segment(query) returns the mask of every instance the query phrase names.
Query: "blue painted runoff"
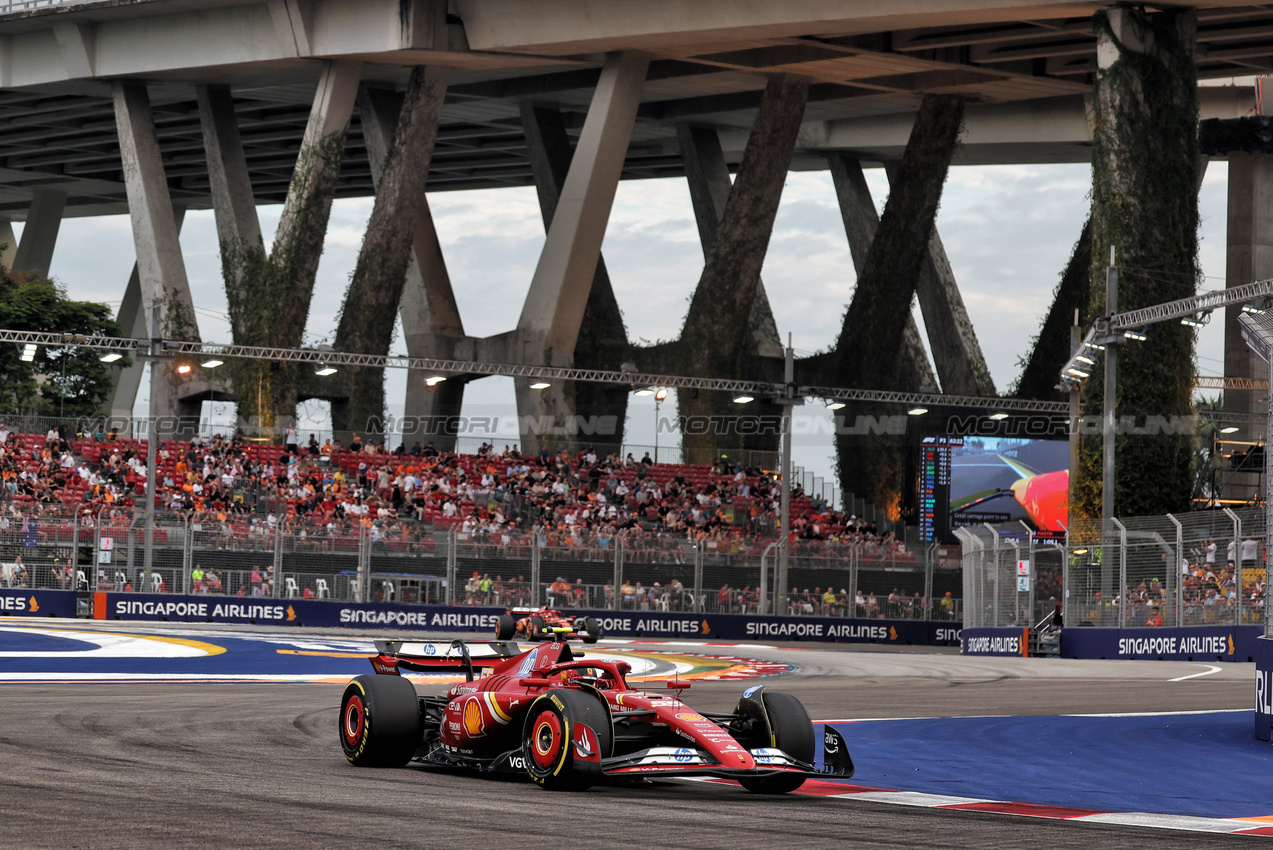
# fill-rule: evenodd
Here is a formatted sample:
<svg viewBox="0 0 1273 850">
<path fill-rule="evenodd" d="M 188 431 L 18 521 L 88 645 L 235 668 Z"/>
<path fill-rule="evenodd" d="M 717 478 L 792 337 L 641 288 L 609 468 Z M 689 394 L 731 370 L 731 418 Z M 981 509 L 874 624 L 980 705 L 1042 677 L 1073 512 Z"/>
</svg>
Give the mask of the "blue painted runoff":
<svg viewBox="0 0 1273 850">
<path fill-rule="evenodd" d="M 1052 716 L 980 717 L 874 721 L 833 724 L 846 740 L 857 768 L 851 784 L 907 791 L 1118 812 L 1138 811 L 1218 818 L 1273 816 L 1273 745 L 1254 738 L 1252 711 L 1144 716 L 1100 717 Z"/>
</svg>

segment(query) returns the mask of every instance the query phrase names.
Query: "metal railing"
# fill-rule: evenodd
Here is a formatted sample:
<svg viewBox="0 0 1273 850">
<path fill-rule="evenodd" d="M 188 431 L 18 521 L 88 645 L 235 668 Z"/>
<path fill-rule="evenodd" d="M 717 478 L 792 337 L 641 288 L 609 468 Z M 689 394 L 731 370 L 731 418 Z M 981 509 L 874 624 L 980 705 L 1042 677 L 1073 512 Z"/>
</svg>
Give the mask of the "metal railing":
<svg viewBox="0 0 1273 850">
<path fill-rule="evenodd" d="M 661 534 L 626 533 L 585 538 L 556 532 L 468 531 L 412 522 L 321 524 L 293 518 L 273 523 L 249 514 L 156 512 L 152 571 L 144 570 L 144 510 L 108 507 L 94 512 L 68 505 L 11 502 L 0 505 L 0 586 L 309 598 L 444 604 L 550 605 L 638 610 L 749 613 L 764 609 L 773 613 L 876 618 L 957 619 L 961 612 L 959 569 L 938 565 L 924 552 L 911 554 L 870 542 L 793 541 L 789 561 L 790 587 L 781 595 L 773 585 L 772 558 L 764 563 L 770 540 L 694 540 Z"/>
<path fill-rule="evenodd" d="M 963 546 L 965 627 L 1021 625 L 1038 622 L 1062 602 L 1065 626 L 1138 627 L 1266 624 L 1265 589 L 1266 574 L 1265 517 L 1262 507 L 1114 519 L 1104 524 L 1099 520 L 1075 520 L 1063 545 L 1039 545 L 1021 525 L 970 527 L 956 531 Z M 1018 564 L 1029 561 L 1027 581 L 1020 583 Z"/>
</svg>

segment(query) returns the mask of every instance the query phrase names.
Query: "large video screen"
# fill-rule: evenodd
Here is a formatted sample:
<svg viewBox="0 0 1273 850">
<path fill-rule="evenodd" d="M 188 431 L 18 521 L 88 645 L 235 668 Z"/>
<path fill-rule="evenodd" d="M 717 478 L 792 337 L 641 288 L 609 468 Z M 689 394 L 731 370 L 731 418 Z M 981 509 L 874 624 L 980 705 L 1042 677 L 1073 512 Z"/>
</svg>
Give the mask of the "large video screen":
<svg viewBox="0 0 1273 850">
<path fill-rule="evenodd" d="M 1063 533 L 1068 523 L 1068 445 L 1067 441 L 978 436 L 957 437 L 923 437 L 919 486 L 920 526 L 926 539 L 950 541 L 956 528 L 984 523 L 995 525 L 1023 520 L 1042 537 Z"/>
</svg>

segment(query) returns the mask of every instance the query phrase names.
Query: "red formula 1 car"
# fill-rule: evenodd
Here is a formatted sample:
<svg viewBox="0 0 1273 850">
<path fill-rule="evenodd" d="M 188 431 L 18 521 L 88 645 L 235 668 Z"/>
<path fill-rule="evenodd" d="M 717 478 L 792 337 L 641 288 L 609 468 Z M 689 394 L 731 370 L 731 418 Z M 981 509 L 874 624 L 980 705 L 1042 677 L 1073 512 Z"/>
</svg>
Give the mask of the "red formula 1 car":
<svg viewBox="0 0 1273 850">
<path fill-rule="evenodd" d="M 595 618 L 570 616 L 559 610 L 545 607 L 535 608 L 509 608 L 505 614 L 499 617 L 496 625 L 495 636 L 497 640 L 504 641 L 520 637 L 530 640 L 542 640 L 560 638 L 570 639 L 577 638 L 586 643 L 595 643 L 604 635 L 600 624 Z"/>
<path fill-rule="evenodd" d="M 377 674 L 358 676 L 344 690 L 339 720 L 340 743 L 348 760 L 355 765 L 399 767 L 413 761 L 420 765 L 523 774 L 550 790 L 580 790 L 603 780 L 672 776 L 705 776 L 735 779 L 750 792 L 783 793 L 795 790 L 810 776 L 849 778 L 855 769 L 841 734 L 824 726 L 820 760 L 816 732 L 798 699 L 758 685 L 745 691 L 732 713 L 695 712 L 678 698 L 687 682 L 667 682 L 675 696 L 635 690 L 624 679 L 630 668 L 625 662 L 580 657 L 561 639 L 522 652 L 513 643 L 491 642 L 469 645 L 459 640 L 448 643 L 375 641 L 379 654 L 370 660 Z M 400 671 L 465 671 L 466 679 L 440 696 L 420 696 Z"/>
</svg>

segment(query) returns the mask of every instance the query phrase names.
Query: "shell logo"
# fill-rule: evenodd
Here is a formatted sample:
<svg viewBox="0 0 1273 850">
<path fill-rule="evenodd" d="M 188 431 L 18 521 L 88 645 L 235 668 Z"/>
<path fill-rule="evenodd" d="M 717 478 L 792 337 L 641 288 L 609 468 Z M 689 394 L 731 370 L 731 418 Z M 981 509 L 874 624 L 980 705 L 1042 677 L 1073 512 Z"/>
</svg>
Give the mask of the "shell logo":
<svg viewBox="0 0 1273 850">
<path fill-rule="evenodd" d="M 681 713 L 676 715 L 677 718 L 688 722 L 699 722 L 704 720 L 705 718 L 700 715 L 692 713 Z"/>
<path fill-rule="evenodd" d="M 465 730 L 470 736 L 481 736 L 484 732 L 484 719 L 479 700 L 471 698 L 466 701 L 463 713 L 463 722 Z"/>
</svg>

